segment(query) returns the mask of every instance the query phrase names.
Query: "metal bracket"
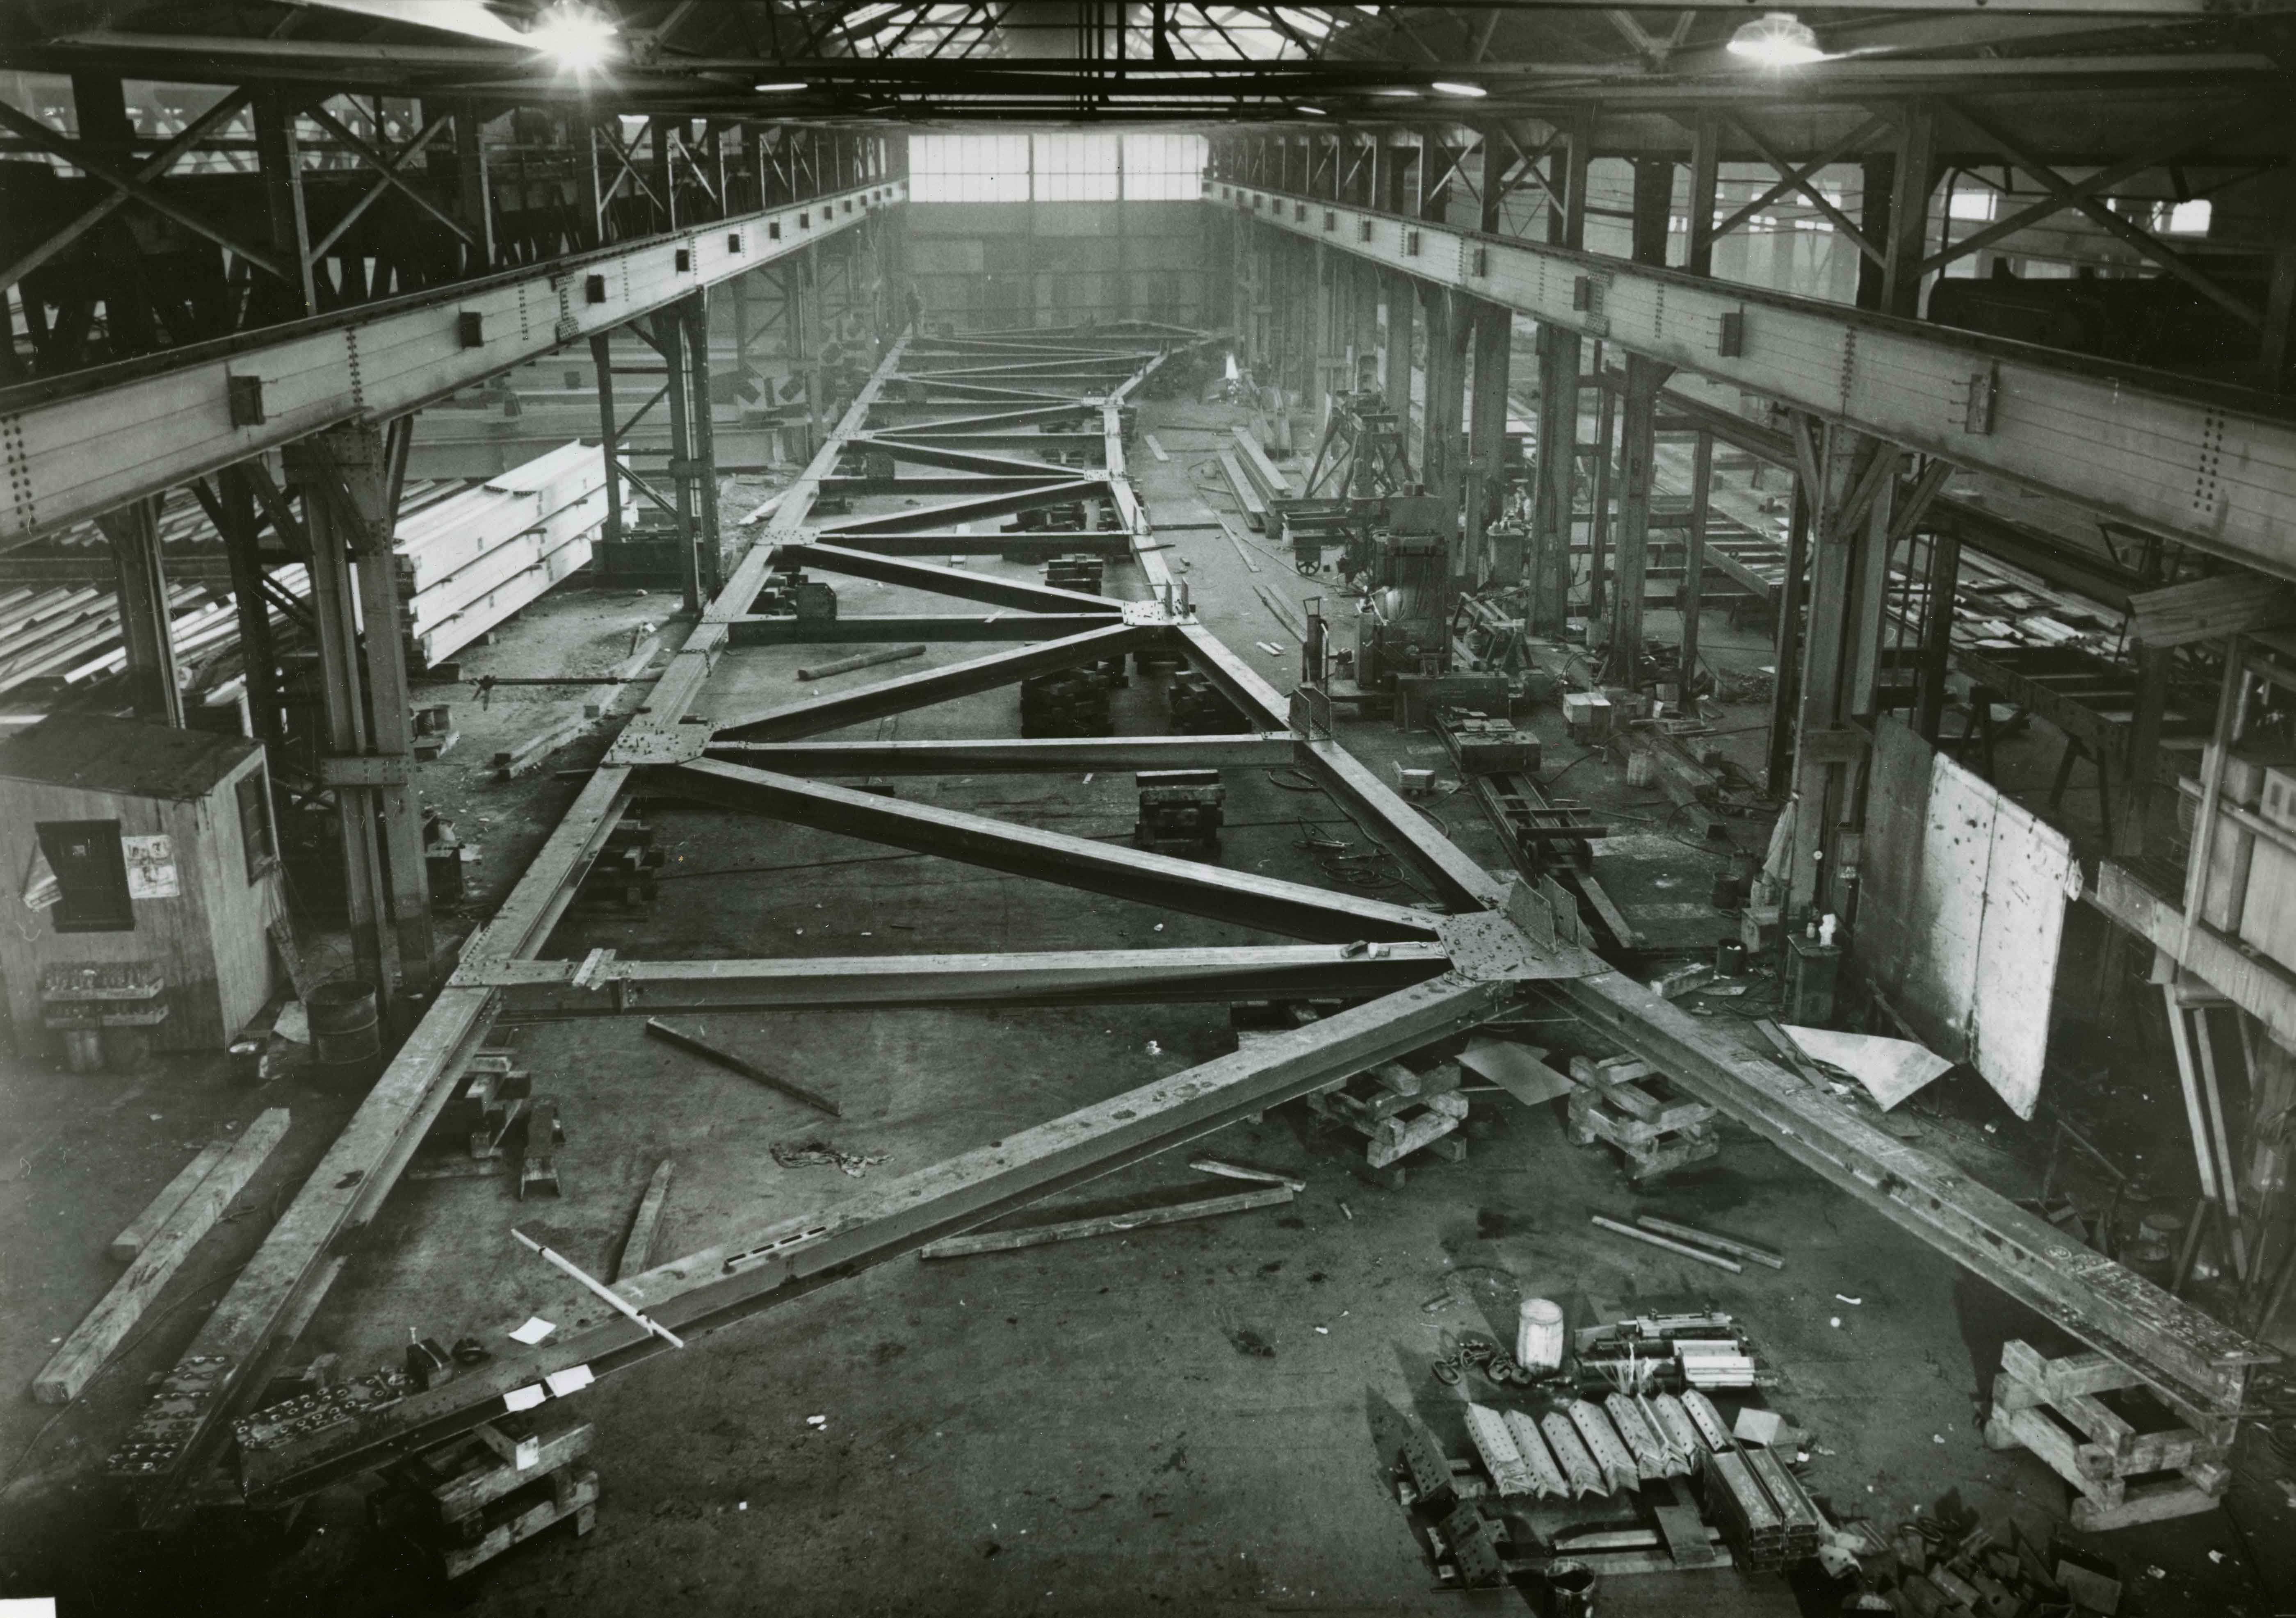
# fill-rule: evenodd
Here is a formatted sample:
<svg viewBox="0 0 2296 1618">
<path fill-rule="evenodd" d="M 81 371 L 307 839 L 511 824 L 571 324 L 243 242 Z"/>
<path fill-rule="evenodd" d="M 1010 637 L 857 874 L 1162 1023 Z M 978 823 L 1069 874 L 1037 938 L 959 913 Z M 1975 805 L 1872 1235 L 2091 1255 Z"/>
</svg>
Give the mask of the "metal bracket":
<svg viewBox="0 0 2296 1618">
<path fill-rule="evenodd" d="M 403 756 L 322 756 L 317 762 L 321 786 L 376 788 L 406 785 L 412 780 L 412 759 Z"/>
<path fill-rule="evenodd" d="M 1165 602 L 1152 599 L 1145 601 L 1127 601 L 1121 603 L 1122 623 L 1128 626 L 1161 627 L 1177 626 L 1188 620 Z"/>
<path fill-rule="evenodd" d="M 1519 981 L 1574 977 L 1603 968 L 1590 958 L 1542 943 L 1534 932 L 1520 927 L 1507 914 L 1485 911 L 1438 918 L 1438 937 L 1449 958 L 1453 972 L 1472 981 Z"/>
<path fill-rule="evenodd" d="M 691 715 L 675 723 L 642 716 L 629 721 L 603 760 L 603 765 L 623 767 L 666 766 L 693 762 L 702 757 L 713 734 L 713 726 L 706 717 Z"/>
</svg>

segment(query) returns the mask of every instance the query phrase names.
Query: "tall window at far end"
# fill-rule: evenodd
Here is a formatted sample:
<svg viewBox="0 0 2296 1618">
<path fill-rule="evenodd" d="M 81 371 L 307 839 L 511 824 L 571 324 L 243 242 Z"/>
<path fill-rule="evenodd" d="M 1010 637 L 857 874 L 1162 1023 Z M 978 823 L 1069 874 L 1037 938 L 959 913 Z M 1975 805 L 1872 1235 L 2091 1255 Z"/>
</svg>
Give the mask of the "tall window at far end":
<svg viewBox="0 0 2296 1618">
<path fill-rule="evenodd" d="M 1200 200 L 1208 153 L 1206 138 L 1200 135 L 1147 133 L 1123 135 L 1124 197 L 1136 200 Z"/>
</svg>

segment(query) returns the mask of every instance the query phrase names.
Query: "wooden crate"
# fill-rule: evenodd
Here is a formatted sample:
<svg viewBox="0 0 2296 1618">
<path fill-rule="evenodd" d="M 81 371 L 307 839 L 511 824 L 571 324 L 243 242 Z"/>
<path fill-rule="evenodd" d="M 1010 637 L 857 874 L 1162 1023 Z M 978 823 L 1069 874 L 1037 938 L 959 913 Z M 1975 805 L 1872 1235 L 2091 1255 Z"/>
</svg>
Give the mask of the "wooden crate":
<svg viewBox="0 0 2296 1618">
<path fill-rule="evenodd" d="M 1373 1170 L 1389 1170 L 1414 1153 L 1427 1148 L 1453 1162 L 1464 1159 L 1464 1142 L 1451 1138 L 1470 1113 L 1469 1099 L 1459 1093 L 1461 1076 L 1456 1064 L 1446 1062 L 1423 1074 L 1398 1063 L 1388 1063 L 1332 1089 L 1308 1097 L 1308 1107 L 1321 1115 L 1366 1137 L 1365 1162 Z"/>
<path fill-rule="evenodd" d="M 2103 1396 L 2143 1386 L 2139 1375 L 2102 1353 L 2086 1352 L 2051 1360 L 2020 1340 L 2005 1343 L 1984 1437 L 1995 1450 L 2029 1449 L 2075 1488 L 2072 1524 L 2085 1531 L 2110 1530 L 2214 1509 L 2230 1483 L 2230 1421 L 2207 1433 L 2185 1425 L 2160 1426 L 2129 1417 L 2136 1400 L 2122 1400 L 2118 1410 Z"/>
<path fill-rule="evenodd" d="M 1570 1075 L 1578 1086 L 1568 1099 L 1568 1136 L 1575 1144 L 1590 1145 L 1600 1139 L 1620 1153 L 1630 1181 L 1649 1180 L 1719 1151 L 1718 1112 L 1711 1106 L 1678 1095 L 1649 1064 L 1622 1056 L 1598 1061 L 1575 1057 L 1570 1066 Z"/>
</svg>

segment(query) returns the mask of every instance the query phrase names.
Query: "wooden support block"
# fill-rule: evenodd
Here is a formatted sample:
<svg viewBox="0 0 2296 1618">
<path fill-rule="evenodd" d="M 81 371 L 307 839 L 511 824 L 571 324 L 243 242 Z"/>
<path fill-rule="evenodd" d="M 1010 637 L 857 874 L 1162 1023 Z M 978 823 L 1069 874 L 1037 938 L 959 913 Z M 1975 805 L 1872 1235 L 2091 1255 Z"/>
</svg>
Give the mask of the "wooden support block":
<svg viewBox="0 0 2296 1618">
<path fill-rule="evenodd" d="M 217 1222 L 287 1132 L 289 1115 L 285 1108 L 270 1108 L 258 1116 L 168 1220 L 153 1234 L 126 1273 L 65 1340 L 34 1380 L 35 1398 L 45 1403 L 64 1403 L 76 1397 L 98 1371 L 206 1233 Z"/>
<path fill-rule="evenodd" d="M 2081 1496 L 2072 1501 L 2071 1520 L 2075 1527 L 2085 1532 L 2105 1532 L 2145 1523 L 2167 1520 L 2216 1509 L 2220 1497 L 2186 1482 L 2172 1481 L 2136 1485 L 2109 1503 Z"/>
<path fill-rule="evenodd" d="M 476 1437 L 491 1451 L 516 1472 L 532 1471 L 538 1465 L 541 1446 L 539 1438 L 530 1434 L 515 1437 L 504 1432 L 491 1423 L 481 1423 L 474 1431 Z"/>
<path fill-rule="evenodd" d="M 450 1580 L 464 1575 L 521 1542 L 568 1518 L 574 1518 L 577 1535 L 586 1533 L 594 1524 L 598 1489 L 595 1472 L 585 1469 L 575 1475 L 564 1488 L 562 1500 L 557 1492 L 488 1530 L 474 1545 L 447 1548 L 440 1557 L 445 1574 Z"/>
<path fill-rule="evenodd" d="M 580 734 L 586 722 L 577 713 L 556 721 L 513 748 L 496 752 L 492 759 L 496 781 L 505 781 L 539 768 L 549 754 Z"/>
<path fill-rule="evenodd" d="M 537 1429 L 530 1437 L 535 1448 L 533 1462 L 524 1469 L 497 1460 L 482 1437 L 478 1442 L 459 1442 L 421 1459 L 414 1481 L 439 1521 L 451 1524 L 467 1519 L 488 1506 L 546 1474 L 558 1475 L 590 1451 L 594 1439 L 594 1424 L 586 1421 L 562 1427 Z M 503 1422 L 487 1424 L 499 1431 Z"/>
<path fill-rule="evenodd" d="M 109 1249 L 112 1258 L 124 1262 L 132 1261 L 192 1195 L 234 1144 L 228 1140 L 212 1142 L 202 1148 L 129 1225 L 114 1238 Z"/>
<path fill-rule="evenodd" d="M 1460 1116 L 1431 1108 L 1414 1119 L 1390 1118 L 1382 1122 L 1379 1133 L 1374 1136 L 1365 1156 L 1366 1161 L 1374 1169 L 1390 1166 L 1403 1157 L 1457 1129 Z"/>
</svg>

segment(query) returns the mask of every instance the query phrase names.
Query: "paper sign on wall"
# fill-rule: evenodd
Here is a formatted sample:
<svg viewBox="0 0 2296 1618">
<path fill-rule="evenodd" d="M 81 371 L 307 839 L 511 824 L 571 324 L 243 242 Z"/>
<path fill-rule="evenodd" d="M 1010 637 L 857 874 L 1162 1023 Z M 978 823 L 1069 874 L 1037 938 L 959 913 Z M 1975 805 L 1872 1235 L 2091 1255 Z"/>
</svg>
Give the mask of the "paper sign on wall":
<svg viewBox="0 0 2296 1618">
<path fill-rule="evenodd" d="M 173 859 L 172 837 L 166 834 L 124 836 L 120 838 L 130 899 L 159 899 L 180 896 L 178 872 Z"/>
</svg>

